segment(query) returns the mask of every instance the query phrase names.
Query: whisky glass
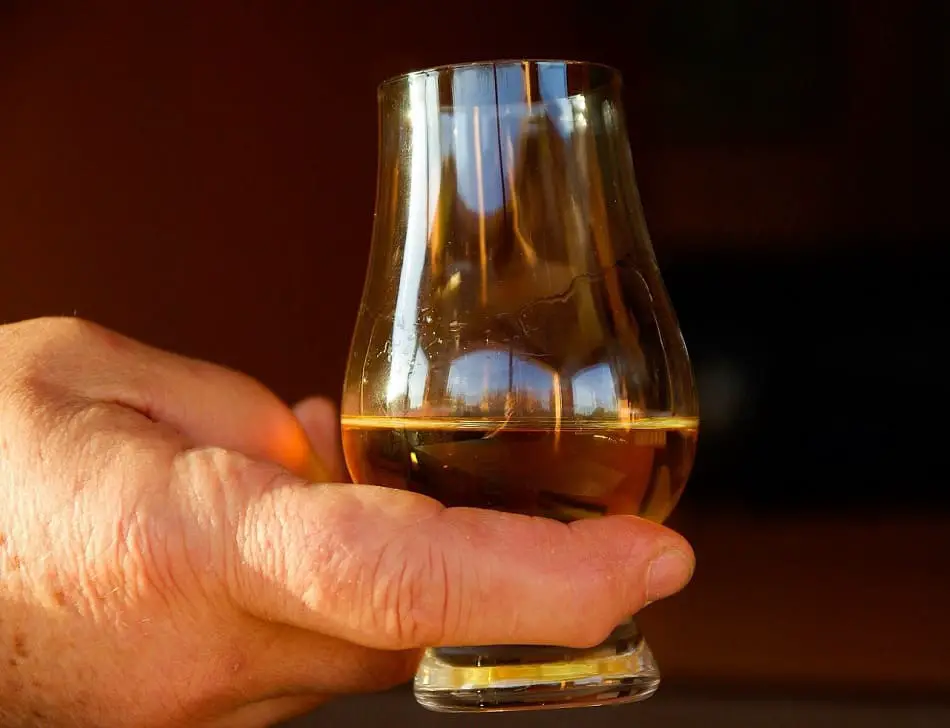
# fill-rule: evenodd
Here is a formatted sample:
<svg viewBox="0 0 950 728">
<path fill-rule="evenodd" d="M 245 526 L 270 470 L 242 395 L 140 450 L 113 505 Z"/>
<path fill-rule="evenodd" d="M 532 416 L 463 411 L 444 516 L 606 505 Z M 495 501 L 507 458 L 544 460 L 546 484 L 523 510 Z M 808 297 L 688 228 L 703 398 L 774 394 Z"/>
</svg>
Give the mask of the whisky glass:
<svg viewBox="0 0 950 728">
<path fill-rule="evenodd" d="M 568 521 L 612 514 L 633 514 L 660 522 L 670 515 L 692 468 L 698 429 L 698 407 L 691 368 L 679 326 L 659 272 L 640 205 L 622 106 L 620 73 L 610 67 L 583 62 L 514 60 L 446 66 L 399 76 L 379 86 L 379 156 L 375 222 L 367 274 L 347 367 L 341 413 L 345 458 L 354 482 L 408 489 L 431 496 L 447 506 L 480 507 Z M 437 647 L 426 650 L 414 682 L 415 697 L 425 707 L 442 712 L 493 711 L 609 704 L 641 700 L 654 693 L 661 677 L 648 647 L 631 618 L 594 649 L 517 645 Z"/>
</svg>

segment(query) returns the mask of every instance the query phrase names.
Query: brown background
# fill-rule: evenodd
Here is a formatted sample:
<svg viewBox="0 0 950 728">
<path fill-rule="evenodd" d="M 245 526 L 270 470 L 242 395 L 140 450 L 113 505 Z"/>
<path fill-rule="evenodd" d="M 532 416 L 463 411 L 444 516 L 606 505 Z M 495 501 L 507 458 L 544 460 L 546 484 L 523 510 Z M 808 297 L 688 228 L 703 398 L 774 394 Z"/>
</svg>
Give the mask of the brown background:
<svg viewBox="0 0 950 728">
<path fill-rule="evenodd" d="M 940 68 L 929 62 L 923 37 L 939 26 L 939 10 L 912 3 L 830 3 L 840 9 L 826 18 L 808 2 L 809 12 L 837 32 L 831 51 L 845 60 L 830 67 L 833 108 L 819 113 L 804 138 L 706 140 L 673 139 L 647 92 L 663 79 L 651 71 L 645 25 L 652 3 L 598 3 L 595 10 L 550 2 L 486 3 L 469 19 L 462 6 L 412 0 L 322 11 L 313 3 L 164 2 L 64 4 L 5 3 L 0 13 L 0 315 L 9 320 L 45 313 L 79 313 L 156 343 L 246 369 L 288 397 L 337 390 L 368 248 L 375 179 L 375 83 L 393 73 L 438 62 L 502 56 L 577 56 L 614 62 L 627 74 L 637 167 L 651 229 L 665 257 L 712 240 L 729 245 L 808 245 L 867 232 L 877 237 L 944 226 L 941 195 L 928 182 L 939 170 L 934 112 L 919 105 L 939 90 Z"/>
<path fill-rule="evenodd" d="M 947 118 L 947 5 L 909 2 L 777 2 L 775 15 L 762 14 L 763 3 L 723 2 L 718 16 L 696 3 L 619 3 L 484 2 L 469 6 L 408 1 L 323 8 L 319 3 L 166 2 L 0 3 L 0 320 L 11 321 L 43 314 L 80 314 L 157 345 L 234 366 L 259 378 L 289 401 L 314 392 L 337 396 L 368 250 L 375 181 L 375 84 L 388 75 L 436 63 L 506 56 L 582 57 L 614 63 L 627 75 L 632 141 L 647 216 L 703 380 L 714 353 L 739 362 L 714 335 L 727 330 L 753 354 L 791 366 L 776 328 L 781 302 L 738 292 L 760 281 L 762 297 L 796 270 L 798 304 L 815 316 L 800 330 L 840 349 L 842 368 L 807 411 L 745 410 L 746 435 L 713 434 L 676 522 L 695 542 L 701 563 L 695 582 L 684 595 L 651 609 L 643 620 L 668 677 L 686 683 L 907 692 L 950 692 L 950 594 L 946 470 L 938 456 L 940 420 L 929 420 L 946 388 L 931 341 L 941 332 L 939 265 L 946 233 L 943 139 Z M 888 373 L 880 408 L 854 387 L 850 407 L 866 407 L 860 421 L 901 418 L 933 423 L 916 431 L 874 466 L 844 464 L 827 476 L 838 448 L 876 448 L 845 428 L 796 458 L 797 444 L 776 456 L 743 438 L 758 433 L 773 446 L 825 426 L 873 343 L 909 350 L 887 338 L 916 325 L 913 381 Z M 840 507 L 822 509 L 824 495 L 787 496 L 775 479 L 795 460 L 816 494 L 839 492 Z M 822 268 L 842 317 L 806 297 Z M 894 303 L 860 343 L 846 336 L 874 317 L 884 289 Z M 865 488 L 861 479 L 892 470 L 912 480 Z M 705 388 L 704 415 L 716 416 L 716 387 Z M 715 321 L 702 313 L 727 299 L 731 308 Z M 767 311 L 746 330 L 735 328 L 756 308 Z M 847 288 L 860 279 L 876 281 L 868 290 Z M 818 376 L 795 368 L 796 381 Z M 903 493 L 920 494 L 906 509 Z"/>
</svg>

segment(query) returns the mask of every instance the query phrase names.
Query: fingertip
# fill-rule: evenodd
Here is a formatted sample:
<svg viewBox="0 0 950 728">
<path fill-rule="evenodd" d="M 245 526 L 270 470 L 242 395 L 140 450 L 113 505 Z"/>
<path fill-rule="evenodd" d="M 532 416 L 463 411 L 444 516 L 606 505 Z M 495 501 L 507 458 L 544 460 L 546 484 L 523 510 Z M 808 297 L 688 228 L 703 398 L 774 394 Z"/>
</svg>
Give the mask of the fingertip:
<svg viewBox="0 0 950 728">
<path fill-rule="evenodd" d="M 302 400 L 293 408 L 293 412 L 304 431 L 316 456 L 312 474 L 314 480 L 340 482 L 346 480 L 346 471 L 343 462 L 339 428 L 339 421 L 335 404 L 325 397 L 310 397 Z"/>
<path fill-rule="evenodd" d="M 654 543 L 654 551 L 662 551 L 671 548 L 676 548 L 691 556 L 693 550 L 685 537 L 663 524 L 638 516 L 617 514 L 595 519 L 589 519 L 572 522 L 572 527 L 600 529 L 606 527 L 618 529 L 628 538 L 633 539 L 638 550 L 642 550 L 642 543 L 646 541 Z"/>
<path fill-rule="evenodd" d="M 695 567 L 695 557 L 692 547 L 682 535 L 659 523 L 630 515 L 614 515 L 601 518 L 574 522 L 570 526 L 582 536 L 583 549 L 602 562 L 613 595 L 628 613 L 634 613 L 647 604 L 671 596 L 684 588 L 692 577 Z"/>
<path fill-rule="evenodd" d="M 691 554 L 676 548 L 670 548 L 653 559 L 648 566 L 646 581 L 646 601 L 650 603 L 670 596 L 682 590 L 688 583 L 692 577 L 694 569 L 694 561 Z"/>
<path fill-rule="evenodd" d="M 617 516 L 618 522 L 629 528 L 632 539 L 632 550 L 643 554 L 646 562 L 645 575 L 645 602 L 649 603 L 668 597 L 682 590 L 690 581 L 695 570 L 695 552 L 685 537 L 670 528 L 658 523 L 634 516 Z"/>
<path fill-rule="evenodd" d="M 325 435 L 331 429 L 336 430 L 337 422 L 336 407 L 329 399 L 322 397 L 308 397 L 297 403 L 293 408 L 294 413 L 310 436 L 312 429 L 315 434 Z"/>
<path fill-rule="evenodd" d="M 598 643 L 620 620 L 638 611 L 647 602 L 669 596 L 686 585 L 693 570 L 692 549 L 682 536 L 655 522 L 628 516 L 613 516 L 567 523 L 474 509 L 448 509 L 441 520 L 429 522 L 428 542 L 441 542 L 442 552 L 460 550 L 445 561 L 466 566 L 464 572 L 449 573 L 449 604 L 464 598 L 470 617 L 460 624 L 453 624 L 449 641 L 454 644 L 477 644 L 491 642 L 562 645 L 584 648 Z M 569 609 L 551 611 L 546 607 L 552 603 L 571 605 Z M 459 538 L 445 541 L 446 527 Z"/>
</svg>

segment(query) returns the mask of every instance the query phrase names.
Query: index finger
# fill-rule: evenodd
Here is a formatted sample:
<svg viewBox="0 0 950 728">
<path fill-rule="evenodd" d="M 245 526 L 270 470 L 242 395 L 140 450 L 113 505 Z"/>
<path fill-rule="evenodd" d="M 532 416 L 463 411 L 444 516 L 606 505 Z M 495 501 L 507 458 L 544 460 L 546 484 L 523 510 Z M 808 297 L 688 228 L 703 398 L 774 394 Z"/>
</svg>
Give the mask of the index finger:
<svg viewBox="0 0 950 728">
<path fill-rule="evenodd" d="M 29 322 L 31 335 L 39 340 L 36 369 L 41 380 L 89 400 L 118 404 L 174 429 L 192 446 L 212 446 L 233 450 L 253 458 L 274 462 L 303 477 L 318 481 L 330 480 L 330 473 L 313 451 L 305 431 L 291 410 L 272 392 L 253 378 L 222 366 L 157 349 L 87 321 L 74 318 L 53 318 Z"/>
</svg>

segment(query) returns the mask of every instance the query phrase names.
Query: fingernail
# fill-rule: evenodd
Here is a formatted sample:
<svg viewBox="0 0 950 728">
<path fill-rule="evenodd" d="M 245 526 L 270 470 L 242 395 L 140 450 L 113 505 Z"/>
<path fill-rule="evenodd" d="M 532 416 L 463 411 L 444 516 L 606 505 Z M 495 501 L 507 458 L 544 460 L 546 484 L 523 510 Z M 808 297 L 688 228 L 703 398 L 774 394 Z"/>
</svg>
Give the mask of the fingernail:
<svg viewBox="0 0 950 728">
<path fill-rule="evenodd" d="M 692 559 L 679 549 L 673 548 L 662 553 L 651 562 L 648 568 L 647 581 L 647 599 L 652 602 L 674 594 L 685 586 L 689 581 L 692 575 L 694 565 Z"/>
</svg>

